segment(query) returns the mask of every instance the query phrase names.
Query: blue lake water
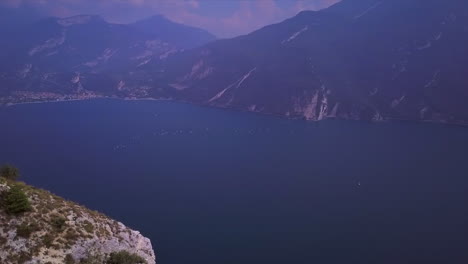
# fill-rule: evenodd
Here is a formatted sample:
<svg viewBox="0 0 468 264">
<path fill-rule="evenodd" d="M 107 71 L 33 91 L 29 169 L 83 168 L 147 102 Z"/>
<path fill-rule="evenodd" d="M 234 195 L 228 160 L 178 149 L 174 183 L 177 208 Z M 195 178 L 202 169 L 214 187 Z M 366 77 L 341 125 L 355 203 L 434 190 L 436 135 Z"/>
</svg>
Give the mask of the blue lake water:
<svg viewBox="0 0 468 264">
<path fill-rule="evenodd" d="M 468 263 L 468 129 L 456 126 L 402 122 L 374 123 L 342 121 L 309 122 L 167 102 L 106 100 L 18 105 L 0 108 L 0 163 L 11 163 L 20 168 L 24 181 L 103 212 L 150 237 L 160 264 L 202 263 L 206 264 L 311 263 Z"/>
</svg>

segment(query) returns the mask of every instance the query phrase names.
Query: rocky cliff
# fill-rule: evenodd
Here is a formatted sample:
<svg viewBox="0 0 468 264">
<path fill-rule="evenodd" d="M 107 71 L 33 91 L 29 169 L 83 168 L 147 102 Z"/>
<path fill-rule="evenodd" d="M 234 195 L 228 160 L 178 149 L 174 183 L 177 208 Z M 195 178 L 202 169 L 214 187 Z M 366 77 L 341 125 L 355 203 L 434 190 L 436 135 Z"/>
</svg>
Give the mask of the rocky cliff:
<svg viewBox="0 0 468 264">
<path fill-rule="evenodd" d="M 27 185 L 19 182 L 11 182 L 0 178 L 0 263 L 8 264 L 19 263 L 38 264 L 106 263 L 110 256 L 114 254 L 124 254 L 136 260 L 135 264 L 140 263 L 155 264 L 155 257 L 150 240 L 139 233 L 125 226 L 121 223 L 111 219 L 100 213 L 90 210 L 45 191 Z M 12 188 L 19 188 L 25 193 L 30 205 L 28 210 L 19 214 L 6 213 L 9 211 L 5 207 L 5 199 Z"/>
</svg>

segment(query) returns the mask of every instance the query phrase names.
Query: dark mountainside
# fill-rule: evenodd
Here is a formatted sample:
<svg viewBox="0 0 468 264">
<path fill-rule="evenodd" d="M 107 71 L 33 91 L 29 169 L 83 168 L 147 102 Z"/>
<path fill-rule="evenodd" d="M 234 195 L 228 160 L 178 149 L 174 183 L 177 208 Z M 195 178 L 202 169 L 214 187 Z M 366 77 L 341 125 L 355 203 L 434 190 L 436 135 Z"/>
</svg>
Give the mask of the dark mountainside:
<svg viewBox="0 0 468 264">
<path fill-rule="evenodd" d="M 345 0 L 323 11 L 305 11 L 281 23 L 269 26 L 244 36 L 212 42 L 200 47 L 181 52 L 168 48 L 160 51 L 159 46 L 131 46 L 138 32 L 144 31 L 151 19 L 132 25 L 113 25 L 109 28 L 122 27 L 123 37 L 98 42 L 94 39 L 67 36 L 67 41 L 74 45 L 65 45 L 59 33 L 51 34 L 36 30 L 32 37 L 40 39 L 41 44 L 22 51 L 10 58 L 0 74 L 1 94 L 3 103 L 32 100 L 48 100 L 47 96 L 37 96 L 38 92 L 53 92 L 52 99 L 58 95 L 73 98 L 106 96 L 171 99 L 219 107 L 223 107 L 312 120 L 335 118 L 371 120 L 400 119 L 468 124 L 468 106 L 464 100 L 468 97 L 467 80 L 464 76 L 468 63 L 466 48 L 468 41 L 468 2 L 460 0 L 443 1 L 437 0 Z M 92 26 L 80 25 L 86 31 L 98 31 L 99 19 Z M 81 47 L 94 51 L 87 53 L 77 51 Z M 63 54 L 62 49 L 76 51 Z M 184 38 L 175 37 L 174 44 Z M 133 59 L 140 53 L 142 59 Z M 13 60 L 19 63 L 12 67 Z M 57 51 L 59 55 L 48 55 Z"/>
<path fill-rule="evenodd" d="M 193 51 L 175 56 L 166 66 L 167 90 L 174 97 L 209 105 L 317 120 L 334 117 L 366 120 L 399 119 L 468 122 L 468 105 L 464 102 L 468 96 L 467 81 L 464 77 L 468 64 L 466 49 L 468 42 L 468 1 L 412 0 L 346 0 L 328 9 L 317 12 L 304 12 L 282 23 L 266 27 L 249 35 L 215 42 Z"/>
</svg>

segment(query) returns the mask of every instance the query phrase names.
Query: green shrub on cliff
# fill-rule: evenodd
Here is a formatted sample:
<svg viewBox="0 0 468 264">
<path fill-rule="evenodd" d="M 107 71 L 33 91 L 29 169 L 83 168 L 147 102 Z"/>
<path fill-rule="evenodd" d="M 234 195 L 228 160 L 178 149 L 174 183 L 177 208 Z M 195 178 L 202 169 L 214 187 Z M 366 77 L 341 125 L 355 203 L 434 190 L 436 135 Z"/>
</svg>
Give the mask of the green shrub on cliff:
<svg viewBox="0 0 468 264">
<path fill-rule="evenodd" d="M 55 230 L 59 232 L 63 231 L 65 227 L 66 223 L 66 218 L 62 216 L 58 215 L 54 215 L 51 217 L 51 221 L 50 223 Z"/>
<path fill-rule="evenodd" d="M 71 254 L 67 254 L 64 259 L 64 264 L 74 264 L 76 263 L 72 255 Z"/>
<path fill-rule="evenodd" d="M 115 252 L 111 253 L 107 262 L 105 263 L 110 264 L 146 264 L 147 262 L 141 257 L 135 254 L 130 253 L 127 251 L 118 251 L 120 252 Z"/>
<path fill-rule="evenodd" d="M 19 225 L 18 224 L 16 231 L 16 236 L 24 238 L 29 238 L 32 233 L 36 231 L 40 230 L 37 224 L 35 223 L 23 223 Z"/>
<path fill-rule="evenodd" d="M 15 185 L 14 184 L 6 194 L 4 200 L 5 209 L 7 213 L 12 214 L 18 214 L 31 210 L 31 206 L 29 201 L 28 198 L 24 192 L 19 186 Z"/>
<path fill-rule="evenodd" d="M 79 263 L 80 264 L 99 264 L 106 263 L 105 260 L 105 258 L 101 255 L 89 255 L 88 257 L 80 260 Z"/>
</svg>

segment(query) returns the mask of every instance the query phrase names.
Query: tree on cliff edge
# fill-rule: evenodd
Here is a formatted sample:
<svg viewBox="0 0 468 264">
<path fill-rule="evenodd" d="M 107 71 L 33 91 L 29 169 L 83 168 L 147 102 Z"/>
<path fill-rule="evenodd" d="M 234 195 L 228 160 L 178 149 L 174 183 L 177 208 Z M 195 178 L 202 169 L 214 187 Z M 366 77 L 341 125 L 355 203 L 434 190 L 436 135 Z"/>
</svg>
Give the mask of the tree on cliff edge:
<svg viewBox="0 0 468 264">
<path fill-rule="evenodd" d="M 0 177 L 2 177 L 8 180 L 10 180 L 14 181 L 18 179 L 20 175 L 19 172 L 19 170 L 15 167 L 8 165 L 4 165 L 4 166 L 0 168 Z"/>
<path fill-rule="evenodd" d="M 6 212 L 10 214 L 18 214 L 31 210 L 31 206 L 27 196 L 24 192 L 19 186 L 15 185 L 13 185 L 10 190 L 6 193 L 4 201 L 5 205 Z"/>
</svg>

